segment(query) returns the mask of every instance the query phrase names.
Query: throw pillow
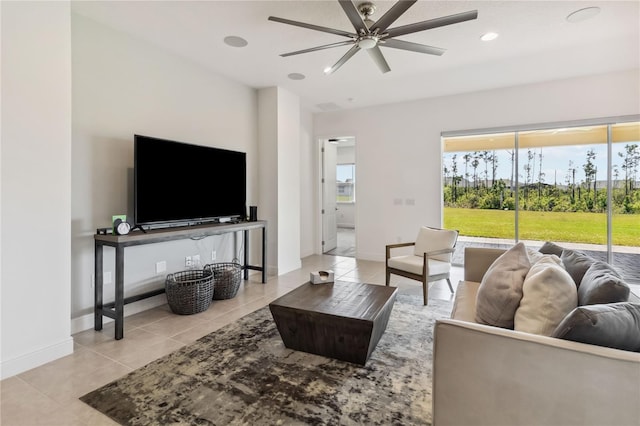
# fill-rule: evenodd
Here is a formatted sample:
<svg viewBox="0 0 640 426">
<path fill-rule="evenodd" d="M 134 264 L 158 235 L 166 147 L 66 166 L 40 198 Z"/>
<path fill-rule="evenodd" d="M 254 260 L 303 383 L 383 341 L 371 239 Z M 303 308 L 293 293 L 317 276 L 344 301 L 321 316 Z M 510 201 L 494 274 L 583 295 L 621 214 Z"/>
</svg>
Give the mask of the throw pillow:
<svg viewBox="0 0 640 426">
<path fill-rule="evenodd" d="M 561 257 L 563 251 L 562 247 L 552 242 L 545 242 L 541 248 L 539 250 L 540 253 L 547 254 L 553 254 L 559 257 Z"/>
<path fill-rule="evenodd" d="M 578 288 L 578 305 L 585 305 L 622 302 L 628 301 L 630 290 L 629 286 L 624 282 L 619 274 L 607 263 L 600 261 L 595 261 L 586 272 Z"/>
<path fill-rule="evenodd" d="M 640 352 L 640 304 L 625 302 L 620 303 L 602 304 L 577 307 L 562 321 L 552 335 L 557 338 L 636 352 Z"/>
<path fill-rule="evenodd" d="M 540 252 L 530 248 L 527 248 L 527 252 L 529 259 L 530 263 L 532 266 L 540 260 L 544 258 L 546 255 Z"/>
<path fill-rule="evenodd" d="M 513 329 L 515 312 L 522 298 L 522 288 L 525 277 L 530 268 L 530 264 L 524 243 L 520 242 L 497 258 L 488 269 L 481 282 L 476 299 L 476 322 L 499 327 Z"/>
<path fill-rule="evenodd" d="M 444 230 L 422 226 L 416 239 L 414 254 L 417 256 L 423 257 L 425 252 L 430 252 L 454 247 L 458 234 L 458 232 L 454 230 Z M 431 258 L 439 261 L 450 262 L 453 253 L 447 253 L 449 254 L 436 255 Z"/>
<path fill-rule="evenodd" d="M 587 270 L 596 260 L 581 252 L 568 249 L 564 249 L 561 255 L 561 259 L 568 273 L 570 274 L 574 281 L 576 286 L 579 286 L 585 273 Z"/>
<path fill-rule="evenodd" d="M 545 255 L 531 267 L 524 280 L 523 287 L 523 296 L 514 318 L 514 330 L 548 336 L 552 334 L 558 325 L 577 305 L 577 290 L 572 278 L 560 264 L 560 259 L 555 255 Z"/>
</svg>

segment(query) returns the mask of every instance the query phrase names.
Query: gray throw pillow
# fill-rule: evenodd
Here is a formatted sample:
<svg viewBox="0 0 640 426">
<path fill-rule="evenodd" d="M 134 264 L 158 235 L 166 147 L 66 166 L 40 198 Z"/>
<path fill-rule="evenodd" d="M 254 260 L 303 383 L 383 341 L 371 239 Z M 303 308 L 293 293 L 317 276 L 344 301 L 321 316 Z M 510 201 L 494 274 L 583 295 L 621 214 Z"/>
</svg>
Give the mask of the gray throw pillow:
<svg viewBox="0 0 640 426">
<path fill-rule="evenodd" d="M 607 263 L 600 261 L 595 261 L 589 268 L 584 275 L 578 289 L 578 306 L 608 303 L 625 302 L 629 300 L 630 289 L 628 285 L 624 282 L 619 274 Z"/>
<path fill-rule="evenodd" d="M 562 339 L 636 352 L 640 352 L 640 304 L 624 302 L 622 303 L 602 304 L 576 307 L 558 326 L 551 336 Z"/>
<path fill-rule="evenodd" d="M 596 260 L 581 252 L 569 249 L 565 249 L 560 256 L 564 266 L 575 282 L 576 286 L 579 286 L 585 273 Z"/>
<path fill-rule="evenodd" d="M 561 257 L 563 251 L 562 247 L 552 242 L 545 242 L 541 248 L 538 251 L 543 254 L 553 254 L 559 257 Z"/>
<path fill-rule="evenodd" d="M 513 329 L 515 313 L 523 296 L 523 286 L 524 280 L 530 268 L 530 263 L 524 243 L 520 242 L 497 258 L 489 268 L 483 277 L 476 296 L 476 322 L 499 327 Z"/>
</svg>

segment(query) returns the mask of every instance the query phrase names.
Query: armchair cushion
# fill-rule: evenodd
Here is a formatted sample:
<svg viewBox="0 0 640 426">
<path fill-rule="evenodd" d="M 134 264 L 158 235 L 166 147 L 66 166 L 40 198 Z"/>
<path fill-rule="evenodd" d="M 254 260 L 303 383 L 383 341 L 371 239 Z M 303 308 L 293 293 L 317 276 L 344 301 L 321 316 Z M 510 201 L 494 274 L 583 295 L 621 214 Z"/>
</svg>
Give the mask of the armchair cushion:
<svg viewBox="0 0 640 426">
<path fill-rule="evenodd" d="M 415 255 L 406 255 L 402 256 L 398 256 L 388 259 L 387 263 L 389 267 L 412 273 L 418 275 L 422 275 L 423 269 L 423 255 L 419 256 Z M 447 273 L 450 271 L 451 267 L 450 263 L 428 258 L 429 275 L 437 275 Z"/>
<path fill-rule="evenodd" d="M 458 232 L 454 230 L 448 230 L 432 228 L 423 226 L 420 230 L 416 239 L 414 255 L 422 257 L 425 252 L 430 252 L 445 249 L 450 249 L 454 247 L 458 236 Z M 451 262 L 452 253 L 447 253 L 445 254 L 437 255 L 432 258 L 443 262 Z"/>
</svg>

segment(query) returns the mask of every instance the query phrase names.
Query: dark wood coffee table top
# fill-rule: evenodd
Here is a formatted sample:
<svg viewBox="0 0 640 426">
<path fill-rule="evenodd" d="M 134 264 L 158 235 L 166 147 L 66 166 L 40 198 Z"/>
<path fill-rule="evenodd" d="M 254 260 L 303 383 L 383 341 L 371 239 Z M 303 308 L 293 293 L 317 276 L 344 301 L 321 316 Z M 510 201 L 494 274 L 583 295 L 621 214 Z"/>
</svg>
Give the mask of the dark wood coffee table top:
<svg viewBox="0 0 640 426">
<path fill-rule="evenodd" d="M 357 318 L 371 321 L 387 303 L 392 295 L 398 290 L 394 287 L 361 283 L 335 281 L 335 283 L 316 284 L 306 283 L 271 303 L 281 307 L 288 307 L 293 309 L 351 318 Z"/>
</svg>

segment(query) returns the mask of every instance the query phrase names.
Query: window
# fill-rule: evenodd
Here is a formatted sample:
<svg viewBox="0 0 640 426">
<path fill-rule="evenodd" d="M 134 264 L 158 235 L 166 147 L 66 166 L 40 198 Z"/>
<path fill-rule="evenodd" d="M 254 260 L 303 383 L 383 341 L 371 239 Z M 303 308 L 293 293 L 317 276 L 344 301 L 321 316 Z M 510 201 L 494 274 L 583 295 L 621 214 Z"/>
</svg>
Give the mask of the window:
<svg viewBox="0 0 640 426">
<path fill-rule="evenodd" d="M 348 202 L 352 203 L 355 202 L 355 164 L 338 164 L 336 167 L 337 202 Z"/>
<path fill-rule="evenodd" d="M 515 130 L 501 133 L 465 132 L 443 135 L 443 213 L 445 227 L 459 229 L 462 243 L 476 243 L 480 241 L 511 244 L 520 239 L 533 246 L 549 240 L 588 252 L 593 256 L 614 263 L 629 283 L 640 283 L 640 270 L 634 266 L 640 258 L 640 183 L 640 122 L 603 122 L 531 129 Z"/>
</svg>

